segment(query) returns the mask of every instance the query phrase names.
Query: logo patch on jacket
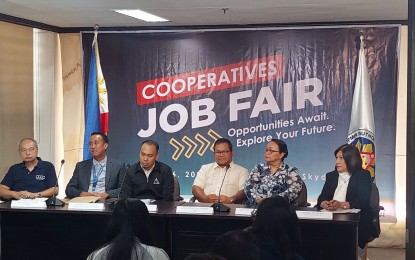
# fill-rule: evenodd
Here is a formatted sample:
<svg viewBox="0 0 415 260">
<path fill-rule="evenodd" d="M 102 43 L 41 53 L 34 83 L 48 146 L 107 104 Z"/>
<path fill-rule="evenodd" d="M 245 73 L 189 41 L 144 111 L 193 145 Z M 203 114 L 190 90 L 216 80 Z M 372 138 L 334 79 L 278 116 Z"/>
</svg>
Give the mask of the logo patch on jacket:
<svg viewBox="0 0 415 260">
<path fill-rule="evenodd" d="M 44 180 L 45 178 L 45 176 L 43 175 L 37 175 L 35 176 L 36 180 Z"/>
<path fill-rule="evenodd" d="M 159 180 L 156 178 L 153 183 L 154 184 L 160 184 Z"/>
</svg>

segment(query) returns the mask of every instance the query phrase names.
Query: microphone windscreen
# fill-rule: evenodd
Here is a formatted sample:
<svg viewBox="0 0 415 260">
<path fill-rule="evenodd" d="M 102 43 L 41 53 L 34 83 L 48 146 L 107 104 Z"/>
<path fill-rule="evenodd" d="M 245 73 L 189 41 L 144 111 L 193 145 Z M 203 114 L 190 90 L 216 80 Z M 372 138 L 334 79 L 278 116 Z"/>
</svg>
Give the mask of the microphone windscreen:
<svg viewBox="0 0 415 260">
<path fill-rule="evenodd" d="M 61 164 L 64 164 L 65 162 L 65 160 L 63 158 L 61 161 Z"/>
</svg>

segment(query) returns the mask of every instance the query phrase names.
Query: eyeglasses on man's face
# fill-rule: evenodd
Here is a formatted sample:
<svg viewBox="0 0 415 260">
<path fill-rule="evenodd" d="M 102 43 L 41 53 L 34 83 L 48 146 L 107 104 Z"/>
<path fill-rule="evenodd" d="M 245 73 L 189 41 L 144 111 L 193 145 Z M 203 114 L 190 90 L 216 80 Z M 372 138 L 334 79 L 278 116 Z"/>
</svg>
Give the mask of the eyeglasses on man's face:
<svg viewBox="0 0 415 260">
<path fill-rule="evenodd" d="M 227 154 L 231 151 L 229 150 L 225 150 L 227 151 L 216 151 L 214 152 L 216 156 L 217 155 L 229 155 Z"/>
<path fill-rule="evenodd" d="M 278 153 L 281 151 L 274 150 L 270 148 L 265 148 L 264 151 L 265 153 L 269 152 L 270 153 Z"/>
<path fill-rule="evenodd" d="M 22 153 L 28 153 L 26 152 L 32 153 L 36 151 L 36 148 L 35 147 L 32 147 L 28 148 L 21 148 L 20 151 Z"/>
</svg>

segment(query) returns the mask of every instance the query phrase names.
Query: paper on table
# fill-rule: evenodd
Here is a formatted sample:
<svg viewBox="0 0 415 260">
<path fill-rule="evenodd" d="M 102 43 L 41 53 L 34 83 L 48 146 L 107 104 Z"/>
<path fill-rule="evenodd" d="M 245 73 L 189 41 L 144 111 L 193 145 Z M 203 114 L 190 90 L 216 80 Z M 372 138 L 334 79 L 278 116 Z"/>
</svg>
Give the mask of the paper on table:
<svg viewBox="0 0 415 260">
<path fill-rule="evenodd" d="M 356 213 L 360 212 L 360 209 L 338 209 L 334 211 L 329 211 L 325 209 L 322 209 L 321 212 L 325 212 L 340 213 Z"/>
<path fill-rule="evenodd" d="M 43 202 L 47 200 L 49 198 L 42 198 L 26 199 L 22 199 L 24 198 L 17 200 L 15 201 L 28 202 Z"/>
<path fill-rule="evenodd" d="M 35 199 L 26 199 L 12 200 L 11 203 L 11 208 L 32 208 L 43 209 L 47 207 L 45 201 L 47 199 L 46 197 L 43 201 L 43 198 L 37 198 Z"/>
<path fill-rule="evenodd" d="M 176 209 L 176 213 L 182 213 L 199 214 L 213 214 L 213 208 L 211 207 L 205 207 L 187 206 L 178 206 Z"/>
<path fill-rule="evenodd" d="M 157 205 L 152 204 L 154 205 L 146 204 L 146 206 L 149 212 L 157 212 Z"/>
<path fill-rule="evenodd" d="M 33 200 L 38 201 L 45 201 L 49 198 L 41 197 L 43 198 L 36 198 Z"/>
<path fill-rule="evenodd" d="M 143 203 L 147 205 L 148 204 L 152 203 L 156 200 L 152 199 L 140 199 Z"/>
<path fill-rule="evenodd" d="M 320 211 L 306 211 L 296 210 L 297 217 L 300 219 L 316 219 L 325 220 L 329 220 L 333 219 L 333 215 L 332 212 L 327 212 L 329 211 L 324 212 Z"/>
<path fill-rule="evenodd" d="M 68 201 L 68 203 L 93 203 L 99 200 L 100 198 L 101 197 L 93 196 L 84 196 L 82 197 L 76 197 Z"/>
<path fill-rule="evenodd" d="M 252 212 L 256 209 L 250 208 L 235 208 L 235 215 L 239 215 L 252 216 Z"/>
</svg>

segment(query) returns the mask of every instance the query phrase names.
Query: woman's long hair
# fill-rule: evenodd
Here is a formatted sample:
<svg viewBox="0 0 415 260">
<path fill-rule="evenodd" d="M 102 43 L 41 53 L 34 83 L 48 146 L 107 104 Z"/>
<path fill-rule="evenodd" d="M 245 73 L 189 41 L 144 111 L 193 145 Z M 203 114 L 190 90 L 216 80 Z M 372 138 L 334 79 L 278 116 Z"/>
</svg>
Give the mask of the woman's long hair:
<svg viewBox="0 0 415 260">
<path fill-rule="evenodd" d="M 137 240 L 147 245 L 153 245 L 153 236 L 150 227 L 150 219 L 148 210 L 145 204 L 138 199 L 127 198 L 129 199 L 120 199 L 115 206 L 111 219 L 107 228 L 107 233 L 106 240 L 110 245 L 106 255 L 107 259 L 132 259 L 132 252 L 138 252 L 136 244 Z M 142 258 L 138 256 L 137 259 Z"/>
<path fill-rule="evenodd" d="M 353 145 L 349 144 L 343 144 L 335 150 L 334 154 L 336 158 L 338 152 L 342 150 L 343 157 L 345 161 L 347 169 L 350 174 L 352 174 L 361 169 L 362 169 L 362 159 L 360 155 L 360 153 L 357 147 Z"/>
<path fill-rule="evenodd" d="M 294 209 L 287 200 L 282 197 L 277 196 L 277 197 L 268 198 L 264 200 L 259 204 L 254 221 L 253 228 L 253 232 L 257 238 L 261 248 L 265 246 L 266 247 L 273 251 L 274 255 L 282 256 L 285 259 L 289 259 L 299 252 L 301 245 L 301 239 L 299 225 L 299 221 Z"/>
<path fill-rule="evenodd" d="M 254 260 L 258 259 L 259 255 L 259 249 L 258 244 L 254 235 L 250 232 L 242 230 L 235 230 L 229 231 L 217 238 L 212 248 L 212 252 L 223 257 L 228 260 Z"/>
</svg>

